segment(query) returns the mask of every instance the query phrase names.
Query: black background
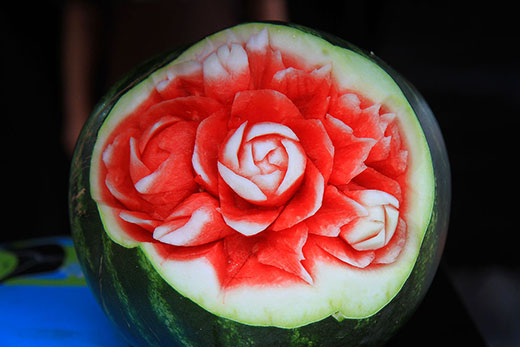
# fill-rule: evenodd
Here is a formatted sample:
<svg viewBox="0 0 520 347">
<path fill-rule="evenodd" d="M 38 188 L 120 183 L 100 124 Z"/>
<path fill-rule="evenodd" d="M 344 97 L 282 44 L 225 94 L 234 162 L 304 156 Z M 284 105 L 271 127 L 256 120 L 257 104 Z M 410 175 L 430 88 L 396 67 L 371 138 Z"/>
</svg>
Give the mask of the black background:
<svg viewBox="0 0 520 347">
<path fill-rule="evenodd" d="M 520 345 L 518 332 L 491 320 L 508 317 L 520 324 L 519 315 L 501 311 L 502 306 L 514 305 L 511 311 L 520 311 L 519 264 L 517 251 L 518 217 L 518 171 L 517 167 L 520 91 L 520 56 L 518 52 L 518 18 L 515 8 L 504 2 L 485 3 L 446 1 L 425 2 L 403 1 L 288 1 L 289 20 L 332 33 L 376 54 L 412 82 L 425 97 L 437 118 L 447 145 L 452 171 L 452 210 L 449 231 L 440 274 L 432 288 L 434 299 L 426 298 L 432 310 L 424 314 L 453 316 L 444 322 L 436 320 L 435 325 L 453 323 L 455 313 L 469 322 L 466 330 L 471 332 L 475 321 L 479 328 L 472 333 L 485 335 L 488 343 L 499 346 Z M 0 232 L 0 242 L 39 236 L 68 234 L 67 185 L 70 160 L 61 142 L 63 114 L 62 54 L 62 24 L 65 2 L 51 1 L 30 5 L 19 4 L 0 11 L 2 95 L 3 188 L 4 224 Z M 208 3 L 180 1 L 175 10 L 179 18 L 196 15 L 197 19 L 175 22 L 184 29 L 171 29 L 177 36 L 159 36 L 145 49 L 134 43 L 135 54 L 126 54 L 118 68 L 124 70 L 153 54 L 172 48 L 176 44 L 190 42 L 211 32 L 245 20 L 256 19 L 242 2 L 225 1 L 219 11 L 201 10 Z M 118 12 L 118 1 L 109 6 L 100 5 L 103 21 L 102 34 L 118 26 L 111 20 L 126 12 L 129 23 L 134 21 L 136 34 L 146 24 L 145 11 Z M 98 83 L 94 96 L 98 99 L 123 71 L 109 73 L 110 59 L 106 53 L 115 47 L 105 39 L 101 52 L 105 75 Z M 441 295 L 452 295 L 450 300 L 461 304 L 461 311 L 456 310 L 457 305 L 442 305 Z M 438 281 L 455 288 L 435 290 Z M 488 314 L 487 320 L 478 316 L 478 312 Z M 471 306 L 490 307 L 488 312 Z M 141 1 L 142 6 L 159 1 Z M 507 289 L 497 287 L 505 282 Z"/>
</svg>

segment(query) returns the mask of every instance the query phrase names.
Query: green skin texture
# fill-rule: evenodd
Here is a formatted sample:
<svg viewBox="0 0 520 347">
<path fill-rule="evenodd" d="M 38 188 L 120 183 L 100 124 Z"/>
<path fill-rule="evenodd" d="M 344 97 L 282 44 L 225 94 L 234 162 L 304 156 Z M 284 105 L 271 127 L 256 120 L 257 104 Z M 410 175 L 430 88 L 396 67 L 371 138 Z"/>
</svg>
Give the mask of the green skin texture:
<svg viewBox="0 0 520 347">
<path fill-rule="evenodd" d="M 110 240 L 103 228 L 96 205 L 90 194 L 89 177 L 91 155 L 99 128 L 119 97 L 153 72 L 179 55 L 183 49 L 153 58 L 131 72 L 107 93 L 104 99 L 98 104 L 79 138 L 71 168 L 69 199 L 71 226 L 77 254 L 88 283 L 104 311 L 133 345 L 155 346 L 372 346 L 384 344 L 411 317 L 426 293 L 435 274 L 444 246 L 448 224 L 451 194 L 449 163 L 446 150 L 440 130 L 430 109 L 420 94 L 410 84 L 378 58 L 335 37 L 303 27 L 284 23 L 323 38 L 334 44 L 357 52 L 378 64 L 393 77 L 402 90 L 416 114 L 423 129 L 431 152 L 436 184 L 433 213 L 414 268 L 401 290 L 387 305 L 374 315 L 363 319 L 344 319 L 340 321 L 332 317 L 300 327 L 290 329 L 247 325 L 214 315 L 180 294 L 167 284 L 149 262 L 139 247 L 127 249 Z"/>
</svg>

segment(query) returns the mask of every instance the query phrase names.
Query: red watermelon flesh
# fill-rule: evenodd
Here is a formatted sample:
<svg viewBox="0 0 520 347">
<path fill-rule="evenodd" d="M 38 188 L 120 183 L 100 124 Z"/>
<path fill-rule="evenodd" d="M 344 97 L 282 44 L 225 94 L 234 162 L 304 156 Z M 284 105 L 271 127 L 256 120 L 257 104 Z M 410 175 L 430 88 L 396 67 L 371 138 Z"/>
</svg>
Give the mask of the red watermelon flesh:
<svg viewBox="0 0 520 347">
<path fill-rule="evenodd" d="M 425 144 L 409 136 L 410 110 L 387 93 L 373 93 L 337 62 L 345 57 L 319 42 L 320 49 L 301 51 L 291 31 L 267 30 L 260 24 L 239 35 L 228 32 L 199 44 L 176 60 L 157 71 L 122 98 L 107 117 L 99 133 L 92 158 L 91 189 L 108 236 L 124 247 L 140 247 L 163 279 L 176 290 L 217 315 L 253 325 L 299 326 L 330 316 L 365 317 L 375 313 L 396 294 L 409 273 L 418 251 L 430 210 L 413 211 L 421 194 L 417 190 L 417 172 L 426 172 L 428 168 L 418 167 L 417 152 Z M 303 297 L 305 305 L 295 302 Z M 277 35 L 287 35 L 279 42 Z"/>
<path fill-rule="evenodd" d="M 156 59 L 136 70 L 110 92 L 90 119 L 80 139 L 71 182 L 71 220 L 82 264 L 107 313 L 132 335 L 144 336 L 148 345 L 156 338 L 168 343 L 190 344 L 184 333 L 204 334 L 206 346 L 225 336 L 231 346 L 239 341 L 268 341 L 259 335 L 266 330 L 286 336 L 282 339 L 269 335 L 281 344 L 323 342 L 340 331 L 349 338 L 329 341 L 357 344 L 360 339 L 398 326 L 386 322 L 399 310 L 399 318 L 407 316 L 422 293 L 434 269 L 431 262 L 443 241 L 442 236 L 446 213 L 446 190 L 439 179 L 444 173 L 445 153 L 430 144 L 442 144 L 421 98 L 377 58 L 331 36 L 289 24 L 247 23 L 216 33 L 191 46 Z M 173 318 L 178 315 L 187 326 L 181 329 Z M 200 321 L 209 322 L 206 328 L 199 327 Z M 196 318 L 190 324 L 185 317 Z"/>
<path fill-rule="evenodd" d="M 371 265 L 394 262 L 406 242 L 406 221 L 399 206 L 406 198 L 406 189 L 399 177 L 407 171 L 407 149 L 400 136 L 400 128 L 395 116 L 367 98 L 337 85 L 329 65 L 306 67 L 298 58 L 270 46 L 266 30 L 243 41 L 223 44 L 201 58 L 175 65 L 165 80 L 112 130 L 103 149 L 98 179 L 101 187 L 97 202 L 110 206 L 125 237 L 141 242 L 144 234 L 149 233 L 148 242 L 156 244 L 163 259 L 208 259 L 217 273 L 222 288 L 245 285 L 265 285 L 302 282 L 310 286 L 313 282 L 313 255 L 324 251 L 347 267 L 370 269 Z"/>
</svg>

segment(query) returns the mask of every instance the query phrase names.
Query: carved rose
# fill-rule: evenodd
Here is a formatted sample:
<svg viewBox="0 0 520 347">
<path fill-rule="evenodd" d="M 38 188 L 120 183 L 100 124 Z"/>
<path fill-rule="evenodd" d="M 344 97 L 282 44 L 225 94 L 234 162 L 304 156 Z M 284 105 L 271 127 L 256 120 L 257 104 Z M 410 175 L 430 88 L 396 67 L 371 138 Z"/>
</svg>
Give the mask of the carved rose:
<svg viewBox="0 0 520 347">
<path fill-rule="evenodd" d="M 316 258 L 332 257 L 348 266 L 363 268 L 371 264 L 394 262 L 403 247 L 406 237 L 406 224 L 399 211 L 403 195 L 397 179 L 406 169 L 407 152 L 402 147 L 395 116 L 383 106 L 362 99 L 354 91 L 340 90 L 334 81 L 331 64 L 307 67 L 288 62 L 282 51 L 270 45 L 265 29 L 243 42 L 231 36 L 226 44 L 216 47 L 209 43 L 203 54 L 192 60 L 172 65 L 164 79 L 156 82 L 156 91 L 115 129 L 103 151 L 101 177 L 106 191 L 96 200 L 110 208 L 120 221 L 124 236 L 137 241 L 154 243 L 168 254 L 169 260 L 207 256 L 211 250 L 222 255 L 211 259 L 216 268 L 223 269 L 220 276 L 223 285 L 248 277 L 255 267 L 267 267 L 278 273 L 312 283 L 312 263 Z"/>
</svg>

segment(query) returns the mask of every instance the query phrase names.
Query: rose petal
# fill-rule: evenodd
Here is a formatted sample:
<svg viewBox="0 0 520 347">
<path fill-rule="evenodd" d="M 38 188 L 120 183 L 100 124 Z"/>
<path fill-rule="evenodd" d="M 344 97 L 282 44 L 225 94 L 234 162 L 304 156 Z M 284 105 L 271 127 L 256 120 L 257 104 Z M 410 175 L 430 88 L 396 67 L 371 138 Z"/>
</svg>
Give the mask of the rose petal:
<svg viewBox="0 0 520 347">
<path fill-rule="evenodd" d="M 227 184 L 230 187 L 241 197 L 246 200 L 254 203 L 257 202 L 265 202 L 267 199 L 267 197 L 257 185 L 252 181 L 244 177 L 237 174 L 218 161 L 218 169 L 219 173 L 222 178 Z"/>
<path fill-rule="evenodd" d="M 255 237 L 245 237 L 239 234 L 233 234 L 223 239 L 223 248 L 225 257 L 223 260 L 225 265 L 223 271 L 221 283 L 223 287 L 231 287 L 235 278 L 239 276 L 240 271 L 243 271 L 244 266 L 249 259 L 254 258 L 253 248 L 258 241 Z"/>
<path fill-rule="evenodd" d="M 246 49 L 248 53 L 252 52 L 265 53 L 269 47 L 269 39 L 268 32 L 266 28 L 265 28 L 256 34 L 250 36 L 247 43 L 246 44 Z"/>
<path fill-rule="evenodd" d="M 275 193 L 276 195 L 280 196 L 290 190 L 298 184 L 301 180 L 305 171 L 306 163 L 306 157 L 304 152 L 300 145 L 296 142 L 285 139 L 281 140 L 281 141 L 288 155 L 288 160 L 287 169 L 283 180 L 278 187 Z"/>
<path fill-rule="evenodd" d="M 391 137 L 387 136 L 389 137 L 382 137 L 374 146 L 371 150 L 366 160 L 366 163 L 371 163 L 379 161 L 386 159 L 389 155 L 391 150 L 390 141 L 391 143 Z"/>
<path fill-rule="evenodd" d="M 203 245 L 186 247 L 184 246 L 176 246 L 159 242 L 153 242 L 152 244 L 157 253 L 161 258 L 163 260 L 173 260 L 182 261 L 205 258 L 213 264 L 218 277 L 221 273 L 222 266 L 218 266 L 222 261 L 225 258 L 223 250 L 223 240 L 215 242 L 209 243 Z"/>
<path fill-rule="evenodd" d="M 399 201 L 393 196 L 383 191 L 371 189 L 365 189 L 359 190 L 349 191 L 345 192 L 348 196 L 360 203 L 366 206 L 390 205 L 396 207 L 394 208 L 399 208 Z"/>
<path fill-rule="evenodd" d="M 221 162 L 228 166 L 232 170 L 238 171 L 240 166 L 238 155 L 243 139 L 244 131 L 247 124 L 247 120 L 239 126 L 228 138 L 223 141 L 224 145 L 220 152 L 219 158 Z"/>
<path fill-rule="evenodd" d="M 158 139 L 157 145 L 162 149 L 171 153 L 177 153 L 188 161 L 191 161 L 191 158 L 197 130 L 197 123 L 190 121 L 180 121 L 164 129 L 161 133 L 156 136 Z"/>
<path fill-rule="evenodd" d="M 352 245 L 359 243 L 377 236 L 383 230 L 383 241 L 384 243 L 385 220 L 385 215 L 383 206 L 371 206 L 366 208 L 368 215 L 358 219 L 342 227 L 341 228 L 340 236 Z"/>
<path fill-rule="evenodd" d="M 119 178 L 119 175 L 108 172 L 105 178 L 105 185 L 112 197 L 116 199 L 118 203 L 129 209 L 143 210 L 147 210 L 147 208 L 143 208 L 143 204 L 145 204 L 134 189 L 129 178 L 128 182 L 122 183 Z M 105 204 L 110 205 L 119 205 L 111 203 L 110 201 Z"/>
<path fill-rule="evenodd" d="M 395 233 L 392 238 L 386 246 L 386 247 L 379 249 L 375 251 L 376 257 L 373 263 L 384 264 L 389 264 L 394 262 L 397 258 L 403 249 L 406 242 L 406 224 L 403 219 L 399 218 L 398 224 Z"/>
<path fill-rule="evenodd" d="M 392 143 L 396 140 L 392 140 L 392 136 L 391 131 L 389 131 L 388 125 L 393 122 L 395 118 L 395 114 L 391 113 L 387 113 L 380 116 L 381 129 L 385 129 L 385 135 L 380 138 L 376 144 L 372 149 L 366 161 L 368 163 L 376 162 L 381 161 L 388 158 L 394 146 Z"/>
<path fill-rule="evenodd" d="M 205 59 L 203 63 L 203 74 L 205 94 L 227 104 L 230 103 L 237 92 L 248 89 L 250 78 L 249 65 L 247 53 L 241 45 L 236 43 L 229 45 L 222 45 Z"/>
<path fill-rule="evenodd" d="M 330 178 L 330 182 L 336 185 L 348 184 L 352 178 L 356 176 L 363 171 L 366 167 L 364 163 L 376 141 L 372 139 L 358 138 L 353 134 L 352 129 L 340 120 L 328 114 L 324 121 L 324 125 L 330 137 L 335 149 L 333 167 Z"/>
<path fill-rule="evenodd" d="M 237 93 L 234 99 L 231 110 L 231 114 L 228 125 L 230 129 L 237 128 L 246 121 L 252 124 L 263 122 L 270 122 L 284 124 L 290 119 L 303 119 L 298 109 L 287 96 L 273 90 L 247 90 Z"/>
<path fill-rule="evenodd" d="M 278 123 L 264 122 L 254 124 L 251 128 L 247 128 L 247 121 L 239 126 L 225 141 L 219 156 L 218 169 L 219 173 L 225 182 L 241 197 L 253 203 L 272 206 L 281 204 L 290 198 L 301 182 L 306 163 L 306 157 L 302 147 L 297 143 L 298 138 L 291 129 Z M 268 160 L 255 161 L 260 155 L 272 154 Z M 270 162 L 275 162 L 287 158 L 285 163 L 279 163 L 279 166 L 275 166 Z M 283 147 L 286 157 L 278 151 L 279 147 Z M 255 145 L 257 138 L 260 145 Z M 256 153 L 252 152 L 254 147 Z M 285 171 L 283 175 L 281 170 Z"/>
<path fill-rule="evenodd" d="M 352 244 L 351 245 L 353 248 L 359 251 L 375 250 L 379 249 L 383 247 L 385 243 L 385 230 L 383 227 L 377 234 L 370 238 L 360 242 Z"/>
<path fill-rule="evenodd" d="M 340 95 L 336 98 L 334 103 L 331 103 L 329 109 L 329 113 L 335 117 L 338 118 L 344 119 L 347 124 L 349 123 L 348 120 L 354 119 L 358 116 L 361 111 L 361 101 L 358 95 L 353 93 L 347 93 Z"/>
<path fill-rule="evenodd" d="M 267 174 L 260 174 L 254 175 L 251 179 L 263 192 L 267 192 L 271 193 L 276 191 L 280 184 L 283 178 L 283 172 L 278 170 Z"/>
<path fill-rule="evenodd" d="M 404 150 L 398 150 L 394 151 L 390 150 L 386 158 L 379 161 L 374 161 L 370 162 L 370 166 L 384 174 L 390 177 L 397 177 L 401 175 L 406 171 L 408 162 L 408 151 Z"/>
<path fill-rule="evenodd" d="M 135 244 L 135 242 L 154 242 L 147 219 L 149 219 L 149 223 L 153 225 L 154 221 L 147 213 L 137 212 L 135 218 L 126 213 L 132 214 L 134 212 L 115 206 L 111 206 L 104 203 L 99 203 L 98 206 L 103 214 L 109 214 L 116 219 L 119 219 L 118 227 L 111 230 L 111 236 L 123 242 L 130 244 Z M 128 221 L 120 217 L 122 216 L 126 216 L 129 221 Z M 143 216 L 142 220 L 138 219 Z"/>
<path fill-rule="evenodd" d="M 144 131 L 139 138 L 138 153 L 142 153 L 145 151 L 146 147 L 151 139 L 167 127 L 183 119 L 172 116 L 164 116 L 156 121 L 155 123 Z"/>
<path fill-rule="evenodd" d="M 351 127 L 341 120 L 329 114 L 328 113 L 323 121 L 323 123 L 332 142 L 338 146 L 342 147 L 347 145 L 357 139 L 354 135 Z"/>
<path fill-rule="evenodd" d="M 283 151 L 280 147 L 277 147 L 276 149 L 268 153 L 267 158 L 267 160 L 270 164 L 281 168 L 287 165 L 288 161 L 287 151 Z"/>
<path fill-rule="evenodd" d="M 167 221 L 169 222 L 164 222 L 154 229 L 153 235 L 154 239 L 168 244 L 177 245 L 174 240 L 169 242 L 162 240 L 162 237 L 172 232 L 182 228 L 191 219 L 188 217 L 184 217 Z"/>
<path fill-rule="evenodd" d="M 296 120 L 290 120 L 287 124 L 295 133 L 298 137 L 303 148 L 307 156 L 316 166 L 324 178 L 325 182 L 328 182 L 332 170 L 334 159 L 334 146 L 321 120 L 313 119 L 303 120 L 301 119 Z"/>
<path fill-rule="evenodd" d="M 308 229 L 306 225 L 301 223 L 288 229 L 278 231 L 274 231 L 270 230 L 266 232 L 264 236 L 268 244 L 272 247 L 285 250 L 295 254 L 299 260 L 305 259 L 303 252 L 303 247 L 307 240 L 308 233 Z"/>
<path fill-rule="evenodd" d="M 381 173 L 370 167 L 368 167 L 353 179 L 355 183 L 359 184 L 359 185 L 369 189 L 374 189 L 383 191 L 395 197 L 400 202 L 402 202 L 402 195 L 401 188 L 398 182 L 389 177 L 384 175 Z"/>
<path fill-rule="evenodd" d="M 220 110 L 223 106 L 217 101 L 209 97 L 199 96 L 186 96 L 160 102 L 153 105 L 140 115 L 139 122 L 141 129 L 146 129 L 154 126 L 157 121 L 169 117 L 186 120 L 199 121 Z"/>
<path fill-rule="evenodd" d="M 160 223 L 160 221 L 155 219 L 151 218 L 149 214 L 147 213 L 136 211 L 123 210 L 119 213 L 119 217 L 123 220 L 141 227 L 146 230 L 152 232 Z"/>
<path fill-rule="evenodd" d="M 273 230 L 281 230 L 289 228 L 310 217 L 318 211 L 322 204 L 323 196 L 325 187 L 323 177 L 312 162 L 308 161 L 306 167 L 305 175 L 299 190 L 295 194 L 293 198 L 288 203 L 272 227 Z"/>
<path fill-rule="evenodd" d="M 162 242 L 174 245 L 183 246 L 193 246 L 200 245 L 218 240 L 235 232 L 226 225 L 220 214 L 217 210 L 218 206 L 218 201 L 210 195 L 206 193 L 198 193 L 192 195 L 175 209 L 166 222 L 156 227 L 153 234 L 154 238 Z"/>
<path fill-rule="evenodd" d="M 224 247 L 224 256 L 219 258 L 224 262 L 218 262 L 216 267 L 220 269 L 222 267 L 220 264 L 224 263 L 225 267 L 222 271 L 218 270 L 221 275 L 221 279 L 222 287 L 226 289 L 232 288 L 235 286 L 242 286 L 245 284 L 252 287 L 263 286 L 267 283 L 283 286 L 288 283 L 293 284 L 300 281 L 300 279 L 284 270 L 274 266 L 261 263 L 256 256 L 259 242 L 263 237 L 244 237 L 241 235 L 232 235 L 225 238 L 222 243 Z"/>
<path fill-rule="evenodd" d="M 144 177 L 151 174 L 151 170 L 141 161 L 140 156 L 140 152 L 138 148 L 137 141 L 133 137 L 129 139 L 130 151 L 130 158 L 129 169 L 130 175 L 134 184 Z"/>
<path fill-rule="evenodd" d="M 156 81 L 156 89 L 163 99 L 167 100 L 192 95 L 202 95 L 204 90 L 203 85 L 202 66 L 196 59 L 170 65 L 167 71 L 167 79 L 160 81 Z"/>
<path fill-rule="evenodd" d="M 249 67 L 251 75 L 250 88 L 251 90 L 257 89 L 269 88 L 273 77 L 276 72 L 285 68 L 280 51 L 273 51 L 269 45 L 269 39 L 267 30 L 263 29 L 262 31 L 250 37 L 246 45 L 246 50 L 248 54 L 249 62 Z"/>
<path fill-rule="evenodd" d="M 186 171 L 185 165 L 179 165 L 179 158 L 173 153 L 159 168 L 152 173 L 144 177 L 137 182 L 136 181 L 135 187 L 138 192 L 142 194 L 151 194 L 160 193 L 173 190 L 178 186 L 193 185 L 190 182 L 193 178 L 190 173 Z"/>
<path fill-rule="evenodd" d="M 257 140 L 252 143 L 252 149 L 253 159 L 258 162 L 263 160 L 271 152 L 279 148 L 278 144 L 274 140 L 270 138 L 262 139 Z M 287 160 L 286 154 L 284 157 L 280 157 L 278 161 L 283 162 Z M 269 160 L 273 165 L 276 161 L 272 162 Z"/>
<path fill-rule="evenodd" d="M 278 216 L 281 210 L 281 207 L 265 207 L 253 205 L 240 197 L 220 178 L 219 183 L 220 211 L 227 225 L 245 236 L 255 235 L 268 228 Z"/>
<path fill-rule="evenodd" d="M 307 227 L 303 224 L 299 224 L 289 229 L 273 232 L 266 235 L 265 241 L 258 244 L 256 256 L 260 263 L 273 266 L 295 275 L 299 277 L 309 284 L 313 284 L 313 279 L 301 263 L 304 258 L 302 250 L 307 238 Z"/>
<path fill-rule="evenodd" d="M 249 143 L 245 143 L 242 147 L 241 153 L 239 161 L 239 173 L 247 177 L 250 177 L 256 175 L 258 175 L 262 172 L 255 162 L 253 151 L 253 144 Z"/>
<path fill-rule="evenodd" d="M 192 161 L 193 168 L 196 174 L 195 181 L 215 196 L 218 196 L 218 173 L 217 166 L 219 147 L 227 133 L 221 129 L 226 129 L 227 117 L 225 113 L 221 112 L 217 112 L 200 122 L 198 126 L 193 152 Z"/>
<path fill-rule="evenodd" d="M 374 160 L 369 165 L 384 174 L 391 177 L 396 177 L 404 173 L 407 167 L 408 153 L 407 151 L 402 149 L 402 142 L 398 125 L 394 120 L 392 117 L 385 132 L 385 136 L 390 140 L 388 151 L 389 151 L 388 156 L 378 161 Z M 385 118 L 387 118 L 388 114 L 384 114 Z"/>
<path fill-rule="evenodd" d="M 315 118 L 320 119 L 324 117 L 328 107 L 329 98 L 328 97 L 331 85 L 330 76 L 332 65 L 328 64 L 309 72 L 291 67 L 277 72 L 273 77 L 271 88 L 278 91 L 288 96 L 298 108 L 305 118 Z"/>
<path fill-rule="evenodd" d="M 358 117 L 356 121 L 352 123 L 352 126 L 355 131 L 356 136 L 365 138 L 367 137 L 379 140 L 383 135 L 387 124 L 381 121 L 379 112 L 382 105 L 378 104 L 375 104 L 362 110 Z"/>
<path fill-rule="evenodd" d="M 106 147 L 102 155 L 102 160 L 107 171 L 103 182 L 109 193 L 109 198 L 104 199 L 103 203 L 114 206 L 120 206 L 121 204 L 130 210 L 149 211 L 150 207 L 148 203 L 141 198 L 136 190 L 129 174 L 130 152 L 130 138 L 136 135 L 136 129 L 127 129 L 115 137 L 112 143 Z"/>
<path fill-rule="evenodd" d="M 315 215 L 308 218 L 305 223 L 309 228 L 309 233 L 325 236 L 336 237 L 340 234 L 340 228 L 357 218 L 368 215 L 368 211 L 361 205 L 348 197 L 337 189 L 335 186 L 328 185 L 325 190 L 322 207 L 317 211 Z"/>
<path fill-rule="evenodd" d="M 191 164 L 192 152 L 195 140 L 196 124 L 192 122 L 183 122 L 176 123 L 162 131 L 161 134 L 156 136 L 156 146 L 169 153 L 168 158 L 163 162 L 150 174 L 140 179 L 135 185 L 136 190 L 143 194 L 152 194 L 183 189 L 188 186 L 193 187 L 194 183 Z M 154 161 L 152 158 L 147 159 L 149 152 L 145 151 L 142 156 L 143 162 Z"/>
<path fill-rule="evenodd" d="M 299 142 L 299 139 L 293 131 L 289 128 L 281 124 L 272 122 L 260 122 L 262 123 L 257 123 L 250 127 L 248 131 L 246 136 L 245 141 L 249 141 L 257 137 L 267 135 L 271 135 L 276 134 Z"/>
<path fill-rule="evenodd" d="M 141 161 L 152 171 L 156 170 L 170 155 L 171 153 L 175 153 L 184 162 L 188 163 L 191 159 L 197 127 L 197 123 L 189 121 L 178 121 L 170 124 L 155 131 L 152 137 L 145 140 L 147 142 L 145 148 L 139 148 L 141 155 Z M 141 141 L 140 137 L 138 140 Z"/>
<path fill-rule="evenodd" d="M 340 120 L 352 128 L 356 137 L 365 138 L 370 138 L 378 140 L 382 137 L 385 131 L 387 124 L 386 120 L 381 118 L 379 114 L 381 106 L 380 104 L 371 105 L 363 109 L 362 108 L 360 97 L 353 93 L 346 93 L 337 98 L 335 103 L 330 107 L 328 111 L 331 115 Z"/>
<path fill-rule="evenodd" d="M 225 29 L 226 41 L 226 45 L 230 46 L 232 44 L 242 44 L 243 42 L 243 40 L 233 31 L 229 29 Z"/>
<path fill-rule="evenodd" d="M 372 251 L 356 251 L 345 242 L 338 238 L 334 237 L 312 236 L 316 241 L 317 245 L 331 255 L 335 257 L 343 262 L 359 268 L 364 268 L 371 264 L 375 257 L 375 253 Z"/>
<path fill-rule="evenodd" d="M 240 216 L 237 218 L 228 214 L 223 214 L 223 218 L 228 226 L 244 236 L 250 236 L 255 235 L 261 232 L 267 228 L 272 222 L 276 217 L 279 213 L 269 210 L 267 214 L 266 211 L 254 211 L 257 212 L 261 212 L 253 215 L 249 219 L 244 216 Z"/>
<path fill-rule="evenodd" d="M 393 236 L 396 230 L 398 224 L 399 216 L 399 211 L 398 209 L 394 207 L 389 205 L 385 205 L 384 207 L 385 211 L 385 243 L 383 244 L 387 245 Z"/>
</svg>

